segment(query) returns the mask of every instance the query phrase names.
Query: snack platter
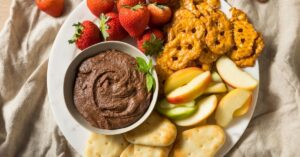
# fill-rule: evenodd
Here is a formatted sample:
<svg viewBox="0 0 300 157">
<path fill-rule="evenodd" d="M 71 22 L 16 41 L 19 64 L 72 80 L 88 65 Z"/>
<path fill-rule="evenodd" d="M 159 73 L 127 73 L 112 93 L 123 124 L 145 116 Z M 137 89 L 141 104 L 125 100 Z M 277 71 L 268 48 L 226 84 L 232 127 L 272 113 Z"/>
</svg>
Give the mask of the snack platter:
<svg viewBox="0 0 300 157">
<path fill-rule="evenodd" d="M 74 117 L 67 106 L 64 94 L 64 86 L 65 76 L 69 66 L 74 59 L 81 51 L 73 45 L 68 44 L 68 41 L 74 33 L 74 28 L 71 26 L 79 21 L 89 20 L 92 21 L 96 24 L 100 23 L 99 19 L 94 16 L 89 10 L 86 1 L 83 1 L 70 15 L 63 24 L 55 40 L 51 51 L 48 65 L 47 84 L 49 96 L 49 99 L 54 117 L 60 129 L 67 140 L 76 151 L 82 155 L 86 152 L 89 139 L 98 139 L 99 148 L 107 141 L 111 142 L 112 139 L 108 139 L 108 136 L 99 139 L 95 134 L 91 133 L 91 129 L 85 127 L 77 120 Z M 225 122 L 221 116 L 221 119 L 216 118 L 218 124 L 221 126 L 224 137 L 220 137 L 217 139 L 222 139 L 221 146 L 216 151 L 210 154 L 216 154 L 213 156 L 224 156 L 238 141 L 247 127 L 250 121 L 255 108 L 258 95 L 259 83 L 259 67 L 258 62 L 254 60 L 255 65 L 251 67 L 243 65 L 250 63 L 236 61 L 235 63 L 241 67 L 243 67 L 243 71 L 247 72 L 251 77 L 258 81 L 254 88 L 250 87 L 251 91 L 250 96 L 245 89 L 244 95 L 249 95 L 249 106 L 246 112 Z M 168 152 L 169 156 L 174 155 L 171 151 L 172 147 L 180 147 L 175 145 L 180 142 L 186 142 L 179 139 L 183 130 L 198 128 L 198 129 L 204 126 L 208 126 L 206 129 L 215 130 L 211 132 L 216 132 L 220 131 L 219 128 L 209 127 L 216 124 L 215 120 L 210 120 L 219 116 L 211 115 L 200 121 L 195 122 L 183 119 L 177 119 L 178 115 L 174 120 L 174 115 L 169 115 L 165 109 L 165 108 L 156 107 L 162 104 L 164 98 L 159 98 L 153 114 L 151 115 L 146 123 L 153 121 L 168 121 L 168 123 L 164 123 L 168 128 L 177 127 L 177 131 L 174 131 L 174 138 L 171 144 L 162 142 L 161 146 L 164 147 L 162 152 Z M 126 149 L 122 148 L 123 151 L 129 154 L 135 149 L 140 149 L 145 151 L 149 151 L 149 148 L 145 148 L 141 145 L 160 147 L 143 141 L 146 140 L 135 138 L 134 130 L 124 135 L 126 139 L 121 136 L 123 135 L 112 135 L 114 140 L 126 145 Z M 221 2 L 220 10 L 225 13 L 228 18 L 230 18 L 230 6 L 223 0 Z M 164 97 L 171 105 L 182 104 L 186 103 L 176 99 L 168 98 L 169 95 Z M 137 45 L 132 37 L 127 37 L 121 41 L 137 47 Z M 232 62 L 228 57 L 222 57 L 218 56 L 219 60 L 224 60 L 222 65 L 226 66 Z M 220 95 L 212 92 L 206 98 L 215 98 L 219 103 L 223 98 L 215 95 Z M 209 73 L 205 72 L 201 72 L 202 75 L 206 74 L 214 80 L 214 72 Z M 177 156 L 181 153 L 190 153 L 188 149 L 177 151 Z M 212 112 L 222 112 L 222 109 L 220 109 L 216 106 Z M 227 90 L 226 94 L 231 91 L 233 91 L 233 88 L 226 85 Z M 199 100 L 194 97 L 191 101 L 198 103 L 203 99 Z M 158 79 L 165 78 L 161 76 L 161 69 L 158 73 Z M 191 138 L 203 138 L 203 135 L 196 135 Z M 137 126 L 136 130 L 141 132 L 146 131 Z M 223 75 L 219 72 L 222 77 L 221 82 L 226 84 L 227 80 L 223 80 Z M 163 59 L 156 60 L 156 64 L 160 64 Z M 184 68 L 180 68 L 181 70 L 188 69 L 190 66 L 185 66 Z M 171 76 L 180 70 L 176 70 L 169 76 Z M 197 109 L 193 109 L 193 113 L 197 113 Z M 92 155 L 94 150 L 88 150 Z M 152 59 L 153 58 L 147 55 L 148 59 Z M 258 32 L 258 37 L 254 40 L 258 42 L 256 39 L 260 37 Z M 200 129 L 198 132 L 202 132 L 206 132 Z M 207 70 L 205 66 L 201 69 Z M 212 135 L 217 138 L 219 135 Z M 136 140 L 141 143 L 136 144 Z M 98 147 L 94 145 L 89 147 Z M 119 148 L 117 145 L 115 149 Z M 217 72 L 218 78 L 220 77 Z M 166 28 L 160 28 L 166 30 Z M 171 39 L 165 39 L 166 41 Z M 218 62 L 216 59 L 214 62 Z M 233 94 L 242 92 L 236 92 Z M 210 70 L 214 71 L 218 70 Z"/>
</svg>

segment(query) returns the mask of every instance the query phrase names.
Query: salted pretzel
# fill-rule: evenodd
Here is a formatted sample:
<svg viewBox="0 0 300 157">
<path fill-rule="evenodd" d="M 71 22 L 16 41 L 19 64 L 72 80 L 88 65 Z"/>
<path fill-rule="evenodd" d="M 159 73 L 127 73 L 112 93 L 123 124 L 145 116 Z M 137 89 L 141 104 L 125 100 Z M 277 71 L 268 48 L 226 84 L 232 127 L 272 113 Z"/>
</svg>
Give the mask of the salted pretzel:
<svg viewBox="0 0 300 157">
<path fill-rule="evenodd" d="M 253 53 L 253 49 L 254 43 L 258 36 L 258 34 L 255 30 L 253 26 L 248 20 L 246 14 L 239 10 L 235 8 L 234 8 L 230 11 L 232 12 L 232 16 L 231 20 L 233 24 L 233 30 L 235 46 L 230 54 L 230 58 L 234 60 L 239 60 L 252 55 Z"/>
<path fill-rule="evenodd" d="M 177 10 L 174 12 L 173 20 L 173 24 L 176 24 L 177 21 L 180 21 L 184 19 L 196 18 L 196 17 L 193 13 L 188 10 L 184 8 L 181 8 Z"/>
<path fill-rule="evenodd" d="M 205 0 L 209 6 L 215 9 L 220 8 L 221 4 L 220 5 L 220 0 Z"/>
<path fill-rule="evenodd" d="M 182 20 L 186 20 L 185 21 L 190 19 L 194 19 L 196 18 L 195 15 L 188 10 L 184 8 L 183 8 L 176 10 L 174 13 L 173 17 L 172 22 L 167 25 L 164 27 L 164 31 L 167 32 L 168 35 L 167 42 L 173 40 L 175 38 L 176 34 L 175 35 L 176 31 L 172 28 L 178 23 L 182 23 Z"/>
<path fill-rule="evenodd" d="M 169 31 L 168 34 L 168 41 L 171 41 L 175 39 L 178 34 L 183 33 L 189 33 L 195 35 L 198 40 L 204 40 L 205 34 L 205 27 L 201 20 L 196 18 L 191 18 L 189 19 L 185 19 L 181 20 L 175 24 L 173 26 Z"/>
<path fill-rule="evenodd" d="M 259 57 L 263 50 L 264 46 L 264 42 L 261 34 L 259 34 L 257 39 L 255 39 L 254 46 L 253 45 L 253 50 L 254 52 L 249 56 L 245 58 L 238 60 L 235 61 L 236 64 L 240 67 L 247 67 L 254 66 L 255 64 L 256 59 Z"/>
<path fill-rule="evenodd" d="M 200 16 L 200 13 L 196 6 L 202 4 L 200 3 L 205 3 L 209 5 L 211 8 L 216 9 L 220 8 L 220 0 L 181 0 L 181 3 L 184 7 L 185 8 L 189 10 L 198 17 Z"/>
<path fill-rule="evenodd" d="M 199 17 L 200 14 L 196 7 L 196 5 L 197 5 L 203 2 L 203 0 L 181 0 L 181 2 L 183 6 L 183 7 L 187 9 L 191 12 L 197 17 Z"/>
<path fill-rule="evenodd" d="M 171 41 L 166 44 L 162 53 L 158 58 L 161 60 L 165 61 L 167 66 L 172 70 L 179 70 L 184 68 L 187 67 L 189 62 L 193 60 L 196 60 L 201 54 L 203 43 L 198 40 L 195 35 L 194 35 L 190 33 L 179 33 L 174 40 Z"/>
<path fill-rule="evenodd" d="M 232 51 L 229 53 L 229 57 L 233 60 L 234 60 L 237 65 L 241 67 L 245 67 L 252 66 L 254 65 L 256 60 L 262 52 L 263 48 L 264 48 L 264 44 L 262 36 L 260 33 L 256 32 L 253 26 L 249 21 L 246 14 L 240 10 L 235 8 L 231 9 L 232 16 L 231 21 L 233 24 L 233 30 L 235 46 L 234 46 Z"/>
<path fill-rule="evenodd" d="M 213 53 L 206 47 L 204 47 L 200 56 L 199 59 L 200 64 L 211 64 L 215 62 L 220 56 L 221 55 L 217 55 Z"/>
<path fill-rule="evenodd" d="M 231 49 L 233 45 L 232 32 L 232 28 L 231 24 L 229 20 L 227 20 L 226 16 L 223 12 L 219 10 L 215 10 L 212 8 L 206 3 L 202 3 L 198 5 L 197 6 L 197 7 L 200 13 L 200 18 L 205 24 L 207 33 L 205 41 L 207 46 L 213 53 L 217 55 L 221 55 L 226 53 Z"/>
</svg>

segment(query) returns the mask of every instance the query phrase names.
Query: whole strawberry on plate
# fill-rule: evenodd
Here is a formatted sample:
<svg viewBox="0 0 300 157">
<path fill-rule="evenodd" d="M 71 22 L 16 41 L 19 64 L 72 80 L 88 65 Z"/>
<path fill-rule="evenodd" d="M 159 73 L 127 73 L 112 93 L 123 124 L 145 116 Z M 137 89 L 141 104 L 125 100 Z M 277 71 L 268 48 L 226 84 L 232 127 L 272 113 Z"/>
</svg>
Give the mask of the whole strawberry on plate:
<svg viewBox="0 0 300 157">
<path fill-rule="evenodd" d="M 104 40 L 121 40 L 125 38 L 128 34 L 127 33 L 124 29 L 120 23 L 119 18 L 117 13 L 113 12 L 110 12 L 106 14 L 101 14 L 100 19 L 100 30 L 102 34 Z"/>
<path fill-rule="evenodd" d="M 118 0 L 117 3 L 117 8 L 119 11 L 121 7 L 124 6 L 134 6 L 138 4 L 145 4 L 146 2 L 146 0 Z"/>
<path fill-rule="evenodd" d="M 102 14 L 100 13 L 107 13 L 113 10 L 115 4 L 114 0 L 87 0 L 87 5 L 90 11 L 97 17 L 98 17 Z"/>
<path fill-rule="evenodd" d="M 101 33 L 98 27 L 92 22 L 87 20 L 80 23 L 79 21 L 77 24 L 73 24 L 73 25 L 75 28 L 76 29 L 74 34 L 72 38 L 67 42 L 71 43 L 69 44 L 76 43 L 76 46 L 81 50 L 82 50 L 101 41 L 102 40 Z"/>
<path fill-rule="evenodd" d="M 164 37 L 163 32 L 157 29 L 149 29 L 145 31 L 145 32 L 142 36 L 137 39 L 137 44 L 139 49 L 147 55 L 155 55 L 161 52 L 163 47 L 164 39 Z"/>
<path fill-rule="evenodd" d="M 163 5 L 155 3 L 152 3 L 147 6 L 150 13 L 150 20 L 149 22 L 151 26 L 160 26 L 165 24 L 171 19 L 172 13 L 171 9 L 167 5 Z"/>
<path fill-rule="evenodd" d="M 146 6 L 142 4 L 138 4 L 134 6 L 125 6 L 127 5 L 121 6 L 121 7 L 119 11 L 119 16 L 120 22 L 124 29 L 128 32 L 130 36 L 135 38 L 140 36 L 148 25 L 149 19 L 150 17 L 149 12 Z"/>
</svg>

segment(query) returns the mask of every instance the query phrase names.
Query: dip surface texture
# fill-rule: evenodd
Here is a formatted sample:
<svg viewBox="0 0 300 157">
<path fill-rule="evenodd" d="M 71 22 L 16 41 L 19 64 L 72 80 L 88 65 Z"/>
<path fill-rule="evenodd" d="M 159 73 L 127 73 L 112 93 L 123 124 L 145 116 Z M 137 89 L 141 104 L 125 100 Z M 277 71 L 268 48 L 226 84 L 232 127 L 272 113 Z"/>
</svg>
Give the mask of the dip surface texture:
<svg viewBox="0 0 300 157">
<path fill-rule="evenodd" d="M 86 60 L 82 62 L 78 69 L 78 71 L 73 92 L 74 96 L 74 102 L 77 109 L 80 113 L 92 126 L 104 129 L 116 129 L 125 127 L 137 121 L 145 112 L 148 108 L 151 100 L 151 93 L 146 90 L 146 83 L 145 74 L 137 69 L 137 64 L 135 58 L 125 53 L 114 50 L 108 50 Z"/>
</svg>

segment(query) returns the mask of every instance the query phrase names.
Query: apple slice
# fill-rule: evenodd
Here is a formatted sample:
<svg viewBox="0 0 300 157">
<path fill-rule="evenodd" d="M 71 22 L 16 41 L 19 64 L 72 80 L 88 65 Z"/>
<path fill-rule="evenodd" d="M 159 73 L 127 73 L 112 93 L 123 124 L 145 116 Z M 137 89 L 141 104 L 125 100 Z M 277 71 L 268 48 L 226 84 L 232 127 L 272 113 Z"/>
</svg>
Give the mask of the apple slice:
<svg viewBox="0 0 300 157">
<path fill-rule="evenodd" d="M 205 72 L 197 76 L 193 79 L 187 84 L 181 87 L 177 88 L 167 95 L 167 98 L 168 102 L 176 104 L 181 103 L 187 102 L 193 100 L 202 94 L 208 86 L 211 80 L 211 73 L 208 71 Z"/>
<path fill-rule="evenodd" d="M 217 70 L 223 80 L 231 86 L 235 88 L 241 88 L 245 89 L 252 90 L 256 88 L 259 82 L 247 73 L 242 70 L 238 67 L 236 65 L 232 60 L 225 56 L 223 56 L 217 60 L 216 65 Z"/>
<path fill-rule="evenodd" d="M 192 80 L 195 77 L 204 72 L 203 71 L 203 70 L 199 68 L 195 67 L 191 67 L 187 68 L 177 71 L 170 76 L 166 81 L 164 86 L 164 90 L 165 94 L 167 94 L 173 90 L 186 84 Z"/>
<path fill-rule="evenodd" d="M 227 88 L 225 84 L 221 82 L 212 82 L 214 83 L 210 83 L 209 87 L 204 91 L 204 94 L 218 93 L 222 93 L 227 92 Z"/>
<path fill-rule="evenodd" d="M 193 115 L 186 118 L 185 119 L 177 120 L 173 121 L 179 126 L 191 126 L 196 125 L 207 119 L 213 112 L 216 109 L 217 105 L 217 96 L 213 95 L 206 97 L 202 99 L 198 102 L 197 102 L 196 106 L 198 107 L 194 114 Z"/>
<path fill-rule="evenodd" d="M 160 101 L 157 106 L 156 109 L 157 107 L 158 112 L 167 117 L 173 119 L 180 119 L 185 118 L 193 114 L 196 110 L 197 109 L 195 105 L 195 101 L 194 100 L 186 103 L 180 104 L 172 104 L 168 102 L 164 99 L 165 100 Z"/>
<path fill-rule="evenodd" d="M 231 91 L 222 98 L 216 110 L 215 117 L 217 124 L 221 126 L 225 127 L 232 121 L 234 112 L 242 107 L 252 96 L 252 92 L 249 91 L 244 89 L 239 88 Z"/>
<path fill-rule="evenodd" d="M 249 110 L 252 103 L 252 97 L 250 97 L 244 105 L 240 108 L 234 112 L 234 117 L 237 117 L 245 115 L 248 111 Z"/>
<path fill-rule="evenodd" d="M 169 109 L 165 109 L 157 108 L 158 112 L 167 117 L 171 119 L 182 119 L 188 117 L 193 114 L 196 110 L 198 108 L 194 107 L 174 107 L 176 108 Z"/>
<path fill-rule="evenodd" d="M 195 105 L 195 101 L 193 100 L 185 103 L 179 104 L 175 104 L 169 103 L 166 99 L 162 99 L 164 100 L 159 101 L 157 105 L 157 107 L 164 109 L 171 109 L 177 107 L 194 107 Z"/>
<path fill-rule="evenodd" d="M 212 74 L 212 80 L 215 82 L 223 82 L 222 78 L 220 76 L 217 72 L 213 71 L 215 72 L 212 72 L 211 76 Z"/>
</svg>

